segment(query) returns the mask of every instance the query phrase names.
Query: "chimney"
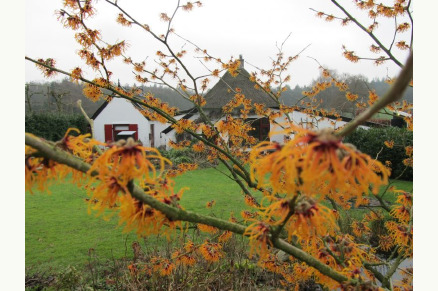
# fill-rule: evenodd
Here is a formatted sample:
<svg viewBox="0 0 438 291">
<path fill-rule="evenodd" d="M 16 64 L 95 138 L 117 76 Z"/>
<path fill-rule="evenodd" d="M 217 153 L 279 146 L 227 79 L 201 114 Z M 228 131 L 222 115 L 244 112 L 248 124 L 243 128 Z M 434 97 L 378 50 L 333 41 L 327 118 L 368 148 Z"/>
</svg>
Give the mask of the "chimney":
<svg viewBox="0 0 438 291">
<path fill-rule="evenodd" d="M 240 63 L 240 67 L 238 68 L 244 68 L 244 60 L 241 54 L 239 56 Z"/>
</svg>

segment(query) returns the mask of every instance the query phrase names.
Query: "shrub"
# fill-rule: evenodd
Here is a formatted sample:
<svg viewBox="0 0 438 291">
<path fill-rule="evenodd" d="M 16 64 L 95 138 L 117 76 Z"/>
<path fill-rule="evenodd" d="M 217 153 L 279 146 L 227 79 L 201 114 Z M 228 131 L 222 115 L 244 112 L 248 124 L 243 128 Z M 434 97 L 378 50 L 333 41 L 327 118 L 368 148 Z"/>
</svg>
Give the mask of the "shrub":
<svg viewBox="0 0 438 291">
<path fill-rule="evenodd" d="M 25 120 L 25 128 L 26 132 L 28 132 L 48 140 L 55 141 L 60 140 L 64 135 L 68 128 L 72 128 L 71 127 L 79 129 L 81 133 L 85 133 L 89 132 L 88 122 L 86 120 L 82 115 L 65 115 L 49 113 L 43 113 L 41 114 L 36 114 L 26 115 Z"/>
<path fill-rule="evenodd" d="M 171 161 L 174 166 L 178 165 L 182 163 L 197 163 L 199 168 L 205 168 L 213 166 L 207 159 L 207 153 L 201 153 L 193 151 L 191 148 L 183 148 L 185 149 L 180 149 L 160 150 L 162 155 Z"/>
<path fill-rule="evenodd" d="M 399 178 L 399 179 L 412 181 L 413 173 L 412 167 L 406 167 L 402 161 L 408 158 L 404 147 L 413 145 L 413 132 L 409 131 L 405 128 L 389 127 L 385 128 L 372 128 L 368 130 L 358 129 L 349 136 L 345 137 L 344 142 L 352 143 L 361 151 L 377 159 L 383 163 L 387 161 L 391 161 L 391 178 Z M 389 148 L 383 143 L 386 141 L 394 141 L 394 144 L 393 148 Z"/>
</svg>

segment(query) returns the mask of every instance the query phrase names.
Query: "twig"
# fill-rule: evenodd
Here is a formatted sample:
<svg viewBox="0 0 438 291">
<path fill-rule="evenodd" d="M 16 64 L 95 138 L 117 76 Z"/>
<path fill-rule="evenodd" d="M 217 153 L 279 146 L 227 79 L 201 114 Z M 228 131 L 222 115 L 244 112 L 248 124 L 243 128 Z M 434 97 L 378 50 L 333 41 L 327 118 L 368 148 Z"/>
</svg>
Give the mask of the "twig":
<svg viewBox="0 0 438 291">
<path fill-rule="evenodd" d="M 359 115 L 353 120 L 350 122 L 343 128 L 336 133 L 337 136 L 343 137 L 347 135 L 352 133 L 358 126 L 365 122 L 369 119 L 376 113 L 389 104 L 397 100 L 402 97 L 404 92 L 406 88 L 409 84 L 412 79 L 413 75 L 413 52 L 411 52 L 405 66 L 399 75 L 397 79 L 390 89 L 386 93 L 382 98 L 377 101 L 370 107 Z"/>
</svg>

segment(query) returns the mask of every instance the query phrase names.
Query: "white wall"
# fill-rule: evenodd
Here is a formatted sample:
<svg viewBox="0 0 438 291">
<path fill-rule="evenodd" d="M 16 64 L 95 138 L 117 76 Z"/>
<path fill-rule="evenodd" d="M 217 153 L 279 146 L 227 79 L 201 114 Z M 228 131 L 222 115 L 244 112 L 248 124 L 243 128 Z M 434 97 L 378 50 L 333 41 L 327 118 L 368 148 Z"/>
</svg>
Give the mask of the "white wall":
<svg viewBox="0 0 438 291">
<path fill-rule="evenodd" d="M 327 128 L 331 128 L 336 129 L 345 125 L 348 122 L 342 121 L 337 121 L 333 119 L 325 118 L 318 116 L 312 116 L 308 114 L 297 111 L 288 114 L 293 123 L 302 127 L 315 130 Z M 270 123 L 270 130 L 271 134 L 270 139 L 273 142 L 277 142 L 283 144 L 285 135 L 281 133 L 282 129 L 280 126 L 274 123 Z M 163 133 L 159 143 L 162 145 L 166 145 L 166 149 L 169 149 L 168 142 L 170 140 L 175 141 L 175 131 L 173 130 L 166 134 Z M 276 119 L 276 123 L 286 125 L 288 121 L 287 121 L 286 117 L 283 116 Z M 200 114 L 196 114 L 190 118 L 191 121 L 198 118 Z M 247 118 L 257 118 L 261 116 L 255 115 L 251 115 Z M 174 117 L 178 120 L 184 116 L 182 115 Z M 369 129 L 369 127 L 365 126 L 360 126 L 360 128 Z M 220 120 L 226 119 L 223 116 Z M 163 129 L 167 127 L 169 125 L 165 125 Z M 279 132 L 276 134 L 272 133 Z"/>
<path fill-rule="evenodd" d="M 158 147 L 158 145 L 163 145 L 167 148 L 165 149 L 168 150 L 172 148 L 167 144 L 170 140 L 174 142 L 176 142 L 176 133 L 173 129 L 169 132 L 166 134 L 161 132 L 172 124 L 168 123 L 165 123 L 167 124 L 160 124 L 161 130 L 156 130 L 156 139 L 158 136 L 158 142 L 156 142 L 156 147 Z M 195 113 L 187 120 L 194 120 L 200 117 L 199 113 Z M 185 116 L 187 114 L 183 114 L 174 116 L 175 120 L 179 120 Z"/>
<path fill-rule="evenodd" d="M 312 116 L 308 114 L 297 111 L 288 114 L 293 123 L 307 129 L 320 130 L 326 128 L 331 128 L 336 129 L 345 125 L 348 122 L 342 121 L 336 121 L 335 119 L 331 119 L 326 117 L 324 118 L 320 116 Z M 271 141 L 280 143 L 281 145 L 284 141 L 284 134 L 275 134 L 271 136 Z M 271 123 L 271 132 L 281 131 L 280 127 L 276 125 Z M 280 124 L 286 123 L 286 117 L 281 117 L 276 119 L 276 122 Z M 365 129 L 369 129 L 369 127 L 365 126 L 359 126 Z"/>
<path fill-rule="evenodd" d="M 161 133 L 161 132 L 169 126 L 170 126 L 170 123 L 163 123 L 156 121 L 149 121 L 150 123 L 155 125 L 155 133 L 154 139 L 155 147 L 164 146 L 166 145 L 165 138 L 162 137 L 166 135 Z"/>
<path fill-rule="evenodd" d="M 150 146 L 149 137 L 149 129 L 150 131 L 149 121 L 134 107 L 130 101 L 124 99 L 118 98 L 113 98 L 110 102 L 95 119 L 94 122 L 95 139 L 105 143 L 105 137 L 104 124 L 138 124 L 138 139 L 142 142 L 144 146 Z"/>
</svg>

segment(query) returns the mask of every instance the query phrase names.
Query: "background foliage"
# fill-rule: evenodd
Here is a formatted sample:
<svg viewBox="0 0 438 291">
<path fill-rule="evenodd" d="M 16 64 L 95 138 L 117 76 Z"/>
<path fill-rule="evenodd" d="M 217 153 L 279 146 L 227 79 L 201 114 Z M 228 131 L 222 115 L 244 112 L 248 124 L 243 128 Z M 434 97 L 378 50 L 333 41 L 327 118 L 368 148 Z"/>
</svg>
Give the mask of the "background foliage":
<svg viewBox="0 0 438 291">
<path fill-rule="evenodd" d="M 36 135 L 48 140 L 55 141 L 60 140 L 64 135 L 68 128 L 75 128 L 79 129 L 81 133 L 85 133 L 89 132 L 89 128 L 88 123 L 82 115 L 78 114 L 66 114 L 42 113 L 40 114 L 33 114 L 25 116 L 25 128 L 26 132 Z"/>
<path fill-rule="evenodd" d="M 405 150 L 405 146 L 413 146 L 413 132 L 409 131 L 405 128 L 389 127 L 384 128 L 372 128 L 368 130 L 358 129 L 349 136 L 345 137 L 344 142 L 352 143 L 361 151 L 369 155 L 374 158 L 376 158 L 383 163 L 390 160 L 392 169 L 391 178 L 396 178 L 401 175 L 399 179 L 412 181 L 413 177 L 413 168 L 411 167 L 406 168 L 402 161 L 407 158 Z M 394 141 L 394 147 L 391 149 L 384 145 L 384 141 L 390 141 Z"/>
</svg>

